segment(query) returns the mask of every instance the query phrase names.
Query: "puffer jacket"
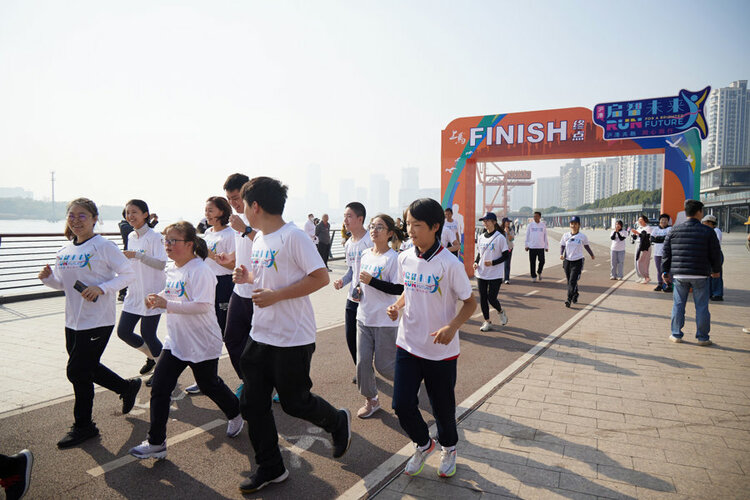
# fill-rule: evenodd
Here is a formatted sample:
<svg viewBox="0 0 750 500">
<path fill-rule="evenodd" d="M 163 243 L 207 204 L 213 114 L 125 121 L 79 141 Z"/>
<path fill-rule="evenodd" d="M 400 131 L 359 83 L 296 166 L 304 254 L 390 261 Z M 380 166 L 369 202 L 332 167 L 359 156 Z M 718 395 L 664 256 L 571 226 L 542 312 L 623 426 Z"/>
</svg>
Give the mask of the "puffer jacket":
<svg viewBox="0 0 750 500">
<path fill-rule="evenodd" d="M 667 235 L 664 244 L 662 263 L 662 272 L 677 275 L 708 276 L 712 273 L 717 273 L 721 271 L 721 253 L 720 244 L 714 230 L 693 218 L 688 218 L 685 222 L 673 227 L 671 232 Z"/>
</svg>

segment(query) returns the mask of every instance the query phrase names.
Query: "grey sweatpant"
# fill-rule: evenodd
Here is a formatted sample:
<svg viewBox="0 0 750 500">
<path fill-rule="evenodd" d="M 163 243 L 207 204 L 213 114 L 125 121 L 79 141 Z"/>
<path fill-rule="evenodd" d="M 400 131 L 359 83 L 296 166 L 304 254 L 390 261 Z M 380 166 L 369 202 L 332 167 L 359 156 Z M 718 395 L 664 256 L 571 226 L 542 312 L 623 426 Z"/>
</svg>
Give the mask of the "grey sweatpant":
<svg viewBox="0 0 750 500">
<path fill-rule="evenodd" d="M 374 327 L 366 326 L 361 322 L 357 320 L 357 361 L 356 366 L 358 391 L 367 398 L 374 398 L 378 394 L 374 370 L 376 369 L 380 375 L 389 380 L 393 380 L 394 376 L 396 355 L 396 342 L 398 327 Z"/>
</svg>

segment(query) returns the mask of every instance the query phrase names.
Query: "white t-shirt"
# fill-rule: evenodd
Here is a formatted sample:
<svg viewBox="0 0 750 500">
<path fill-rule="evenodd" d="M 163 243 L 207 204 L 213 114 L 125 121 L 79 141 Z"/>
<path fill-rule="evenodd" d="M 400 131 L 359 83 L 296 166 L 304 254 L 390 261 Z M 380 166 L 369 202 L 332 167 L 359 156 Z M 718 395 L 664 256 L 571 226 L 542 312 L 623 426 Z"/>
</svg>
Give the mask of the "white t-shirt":
<svg viewBox="0 0 750 500">
<path fill-rule="evenodd" d="M 414 247 L 413 241 L 410 239 L 408 239 L 400 244 L 400 251 L 402 252 Z"/>
<path fill-rule="evenodd" d="M 65 291 L 65 327 L 78 331 L 91 329 L 115 324 L 116 316 L 116 297 L 119 290 L 129 285 L 136 276 L 131 265 L 115 243 L 98 234 L 78 246 L 69 241 L 57 253 L 52 275 L 42 281 L 48 286 Z M 98 286 L 105 293 L 97 298 L 96 302 L 87 301 L 73 288 L 77 280 L 88 286 Z"/>
<path fill-rule="evenodd" d="M 263 288 L 273 290 L 281 289 L 298 282 L 317 269 L 325 268 L 323 261 L 309 235 L 290 222 L 271 234 L 257 233 L 253 245 L 251 263 L 254 280 L 254 288 Z M 267 307 L 255 307 L 250 335 L 255 341 L 279 347 L 291 347 L 315 343 L 316 327 L 314 314 L 309 295 L 279 302 Z"/>
<path fill-rule="evenodd" d="M 231 253 L 235 251 L 235 232 L 229 225 L 221 231 L 216 232 L 213 227 L 208 228 L 203 236 L 210 251 L 217 253 Z M 216 276 L 231 275 L 233 271 L 222 266 L 217 263 L 212 259 L 207 258 L 205 262 Z"/>
<path fill-rule="evenodd" d="M 714 230 L 720 243 L 721 243 L 722 239 L 722 232 L 717 226 Z"/>
<path fill-rule="evenodd" d="M 123 311 L 142 316 L 151 316 L 163 313 L 164 309 L 148 309 L 144 301 L 147 295 L 161 292 L 165 287 L 165 270 L 157 269 L 147 265 L 137 258 L 129 259 L 135 273 L 135 278 L 128 287 L 127 293 L 123 303 Z M 128 250 L 133 251 L 166 263 L 168 259 L 165 249 L 162 236 L 151 228 L 147 228 L 143 235 L 139 236 L 136 229 L 128 235 Z"/>
<path fill-rule="evenodd" d="M 496 231 L 490 236 L 483 232 L 479 237 L 477 243 L 477 248 L 479 256 L 479 262 L 476 271 L 477 278 L 488 280 L 503 279 L 505 266 L 503 263 L 489 267 L 485 265 L 485 261 L 493 261 L 501 257 L 504 251 L 508 251 L 507 239 L 498 231 Z"/>
<path fill-rule="evenodd" d="M 532 221 L 527 224 L 525 239 L 525 247 L 531 249 L 542 249 L 540 248 L 548 249 L 547 229 L 545 223 L 540 221 L 539 223 Z"/>
<path fill-rule="evenodd" d="M 315 224 L 313 220 L 307 219 L 304 226 L 304 230 L 308 235 L 314 243 L 317 239 L 315 235 Z"/>
<path fill-rule="evenodd" d="M 454 241 L 458 241 L 460 244 L 460 239 L 457 221 L 454 220 L 450 222 L 445 221 L 442 231 L 441 236 L 441 245 L 447 249 L 448 247 L 453 246 Z"/>
<path fill-rule="evenodd" d="M 398 297 L 381 291 L 371 286 L 360 283 L 361 295 L 360 303 L 357 310 L 357 320 L 366 326 L 377 327 L 395 327 L 399 324 L 387 316 L 386 309 L 395 302 Z M 360 270 L 367 272 L 375 278 L 392 283 L 397 283 L 398 277 L 398 253 L 391 249 L 382 255 L 373 254 L 373 248 L 368 248 L 361 255 Z"/>
<path fill-rule="evenodd" d="M 572 261 L 579 260 L 584 258 L 584 246 L 589 245 L 589 241 L 585 234 L 579 232 L 574 235 L 570 232 L 566 232 L 562 237 L 560 245 L 565 247 L 565 260 Z"/>
<path fill-rule="evenodd" d="M 362 238 L 354 242 L 352 236 L 348 239 L 345 245 L 345 257 L 346 265 L 352 269 L 352 278 L 350 283 L 348 297 L 350 300 L 354 300 L 352 293 L 355 288 L 359 283 L 360 261 L 362 253 L 367 249 L 373 246 L 369 233 L 366 231 Z"/>
<path fill-rule="evenodd" d="M 651 236 L 667 236 L 672 228 L 670 227 L 665 228 L 657 227 L 651 232 Z M 663 256 L 664 243 L 653 243 L 653 255 L 659 257 Z"/>
<path fill-rule="evenodd" d="M 221 357 L 223 343 L 221 330 L 218 323 L 214 307 L 215 298 L 216 276 L 202 259 L 195 257 L 180 268 L 171 262 L 166 269 L 166 285 L 162 295 L 167 301 L 204 303 L 212 305 L 205 313 L 193 314 L 167 313 L 167 334 L 164 344 L 164 349 L 169 349 L 175 357 L 183 361 L 196 363 Z"/>
<path fill-rule="evenodd" d="M 626 230 L 623 229 L 617 232 L 619 236 L 623 237 L 622 241 L 616 234 L 614 241 L 613 239 L 610 246 L 611 251 L 624 251 L 626 247 L 626 243 L 628 238 L 628 234 Z M 615 230 L 613 230 L 612 233 L 616 232 Z"/>
<path fill-rule="evenodd" d="M 472 296 L 472 289 L 463 264 L 452 254 L 442 247 L 428 261 L 417 256 L 415 247 L 398 255 L 398 282 L 404 285 L 405 303 L 398 329 L 397 346 L 416 356 L 431 360 L 443 360 L 456 357 L 460 352 L 458 331 L 449 344 L 445 345 L 434 343 L 434 338 L 430 335 L 449 323 L 455 317 L 457 309 L 457 301 L 467 299 Z"/>
<path fill-rule="evenodd" d="M 241 232 L 234 232 L 235 246 L 235 268 L 243 264 L 249 269 L 252 255 L 253 241 L 249 235 L 243 236 Z M 233 291 L 239 296 L 245 298 L 251 298 L 254 287 L 252 283 L 245 283 L 241 284 L 235 284 Z M 246 227 L 250 224 L 244 214 L 239 215 Z"/>
</svg>

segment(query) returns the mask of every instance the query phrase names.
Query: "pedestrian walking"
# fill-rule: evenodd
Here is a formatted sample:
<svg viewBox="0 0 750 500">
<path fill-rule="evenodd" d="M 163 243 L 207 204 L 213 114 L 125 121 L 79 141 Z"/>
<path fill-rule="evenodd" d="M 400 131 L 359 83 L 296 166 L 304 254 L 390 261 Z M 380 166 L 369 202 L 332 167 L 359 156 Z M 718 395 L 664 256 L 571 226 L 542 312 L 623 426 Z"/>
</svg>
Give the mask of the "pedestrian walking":
<svg viewBox="0 0 750 500">
<path fill-rule="evenodd" d="M 504 284 L 510 284 L 510 277 L 512 254 L 513 252 L 516 230 L 510 218 L 506 217 L 502 219 L 501 224 L 502 232 L 506 239 L 509 254 L 508 255 L 504 262 Z"/>
<path fill-rule="evenodd" d="M 151 214 L 145 200 L 133 199 L 125 203 L 126 217 L 133 230 L 128 236 L 128 250 L 123 250 L 123 254 L 129 259 L 135 275 L 128 288 L 117 328 L 117 336 L 130 346 L 144 353 L 147 359 L 139 371 L 142 376 L 152 371 L 161 352 L 162 344 L 157 335 L 158 326 L 163 310 L 158 308 L 148 309 L 145 304 L 145 298 L 150 294 L 159 292 L 165 288 L 165 270 L 167 259 L 162 236 L 150 227 Z M 140 321 L 140 336 L 134 332 L 134 328 Z M 151 377 L 146 385 L 150 385 Z"/>
<path fill-rule="evenodd" d="M 332 271 L 328 266 L 328 262 L 332 243 L 331 238 L 331 234 L 328 214 L 323 214 L 320 221 L 315 228 L 315 235 L 317 239 L 317 247 L 326 268 L 329 272 Z"/>
<path fill-rule="evenodd" d="M 270 177 L 257 177 L 246 183 L 242 190 L 247 220 L 259 231 L 254 241 L 250 269 L 243 265 L 234 270 L 235 283 L 253 283 L 253 300 L 255 308 L 250 336 L 241 359 L 244 387 L 241 397 L 242 413 L 248 423 L 248 431 L 257 466 L 255 473 L 240 485 L 241 493 L 252 493 L 270 484 L 284 481 L 288 476 L 278 444 L 278 436 L 271 406 L 272 389 L 277 389 L 282 409 L 289 415 L 306 420 L 332 434 L 333 458 L 345 455 L 351 441 L 350 414 L 347 409 L 337 410 L 322 398 L 311 393 L 310 365 L 315 346 L 316 327 L 314 313 L 309 295 L 329 283 L 328 273 L 312 241 L 305 232 L 282 219 L 288 188 Z"/>
<path fill-rule="evenodd" d="M 470 318 L 476 308 L 476 302 L 463 264 L 440 245 L 440 234 L 444 221 L 444 210 L 437 201 L 425 198 L 411 202 L 406 217 L 408 230 L 415 247 L 398 254 L 398 275 L 405 292 L 388 308 L 389 318 L 396 320 L 403 309 L 398 330 L 393 405 L 401 426 L 415 445 L 415 451 L 403 471 L 412 477 L 420 473 L 428 456 L 437 447 L 419 410 L 418 395 L 420 384 L 424 381 L 437 427 L 437 440 L 442 448 L 438 472 L 441 477 L 452 477 L 456 471 L 456 446 L 458 439 L 455 415 L 455 391 L 457 359 L 460 353 L 458 328 Z M 456 312 L 457 301 L 462 303 L 460 309 Z"/>
<path fill-rule="evenodd" d="M 687 220 L 675 226 L 665 239 L 662 263 L 662 276 L 667 283 L 673 282 L 673 304 L 671 316 L 671 331 L 670 340 L 677 343 L 682 342 L 685 317 L 685 309 L 689 291 L 692 289 L 693 299 L 696 311 L 696 338 L 700 346 L 712 345 L 710 338 L 710 318 L 709 305 L 710 286 L 708 281 L 710 277 L 718 277 L 721 270 L 721 253 L 719 241 L 714 230 L 700 223 L 703 216 L 703 203 L 697 200 L 685 200 L 685 213 Z"/>
<path fill-rule="evenodd" d="M 504 277 L 504 264 L 510 256 L 506 238 L 497 222 L 497 216 L 492 212 L 487 212 L 485 216 L 478 220 L 486 227 L 477 240 L 477 254 L 473 266 L 476 276 L 480 300 L 480 305 L 484 320 L 480 328 L 483 333 L 492 330 L 489 305 L 492 305 L 498 313 L 500 318 L 500 324 L 503 326 L 507 324 L 508 318 L 498 299 L 498 294 Z"/>
<path fill-rule="evenodd" d="M 654 262 L 656 268 L 658 281 L 657 285 L 654 289 L 654 291 L 659 291 L 672 292 L 671 287 L 664 282 L 662 275 L 662 270 L 663 248 L 664 242 L 671 229 L 669 225 L 670 216 L 667 214 L 661 214 L 659 217 L 659 226 L 653 230 L 650 236 L 650 240 L 653 248 Z"/>
<path fill-rule="evenodd" d="M 595 256 L 589 245 L 589 241 L 586 235 L 580 232 L 580 219 L 577 215 L 571 218 L 569 223 L 570 231 L 564 234 L 560 242 L 561 250 L 561 254 L 560 259 L 563 260 L 563 268 L 566 276 L 567 284 L 567 298 L 565 302 L 566 307 L 571 307 L 571 303 L 577 303 L 579 296 L 578 283 L 582 273 L 585 260 L 583 250 L 587 251 L 593 260 Z"/>
<path fill-rule="evenodd" d="M 228 419 L 227 437 L 237 437 L 244 425 L 239 407 L 239 401 L 218 375 L 218 363 L 222 350 L 222 337 L 215 311 L 216 276 L 203 260 L 209 255 L 206 243 L 197 233 L 192 224 L 183 221 L 167 226 L 164 231 L 167 256 L 174 262 L 166 269 L 166 288 L 157 294 L 149 294 L 145 301 L 147 307 L 167 310 L 167 334 L 162 352 L 156 364 L 150 402 L 150 426 L 147 439 L 129 450 L 130 454 L 140 459 L 152 458 L 163 459 L 167 456 L 166 434 L 171 402 L 171 395 L 182 372 L 189 366 L 199 387 L 222 411 Z"/>
<path fill-rule="evenodd" d="M 650 282 L 649 270 L 651 254 L 651 244 L 650 235 L 653 229 L 648 225 L 649 221 L 648 217 L 640 214 L 637 227 L 631 230 L 636 240 L 637 247 L 635 255 L 635 266 L 638 283 L 647 284 Z"/>
<path fill-rule="evenodd" d="M 549 247 L 548 243 L 546 223 L 541 222 L 541 212 L 536 211 L 533 215 L 533 221 L 529 222 L 526 229 L 525 244 L 525 250 L 529 252 L 530 268 L 530 272 L 533 282 L 541 281 L 542 272 L 545 264 L 545 252 L 547 252 Z M 536 263 L 538 259 L 538 267 Z"/>
<path fill-rule="evenodd" d="M 619 220 L 615 222 L 615 227 L 610 236 L 612 242 L 610 248 L 611 261 L 610 280 L 623 280 L 625 252 L 627 233 L 623 228 L 623 221 Z"/>
<path fill-rule="evenodd" d="M 713 277 L 709 278 L 709 292 L 711 301 L 723 301 L 723 270 L 720 272 L 718 277 Z M 717 226 L 717 218 L 713 215 L 707 215 L 702 218 L 702 223 L 713 229 L 718 239 L 721 248 L 721 246 L 723 235 L 721 230 Z M 724 258 L 723 251 L 721 251 L 721 264 L 723 269 Z"/>
<path fill-rule="evenodd" d="M 118 394 L 122 400 L 122 413 L 127 415 L 133 407 L 142 381 L 138 378 L 125 380 L 99 362 L 115 326 L 117 293 L 134 279 L 135 274 L 128 260 L 114 243 L 95 233 L 94 229 L 98 219 L 98 210 L 94 202 L 86 198 L 78 198 L 68 204 L 64 234 L 69 241 L 56 254 L 54 269 L 47 265 L 40 272 L 38 277 L 45 285 L 65 292 L 65 341 L 68 354 L 67 377 L 73 386 L 75 398 L 73 411 L 74 423 L 70 430 L 56 445 L 60 448 L 69 448 L 99 435 L 99 431 L 92 418 L 95 383 Z"/>
</svg>

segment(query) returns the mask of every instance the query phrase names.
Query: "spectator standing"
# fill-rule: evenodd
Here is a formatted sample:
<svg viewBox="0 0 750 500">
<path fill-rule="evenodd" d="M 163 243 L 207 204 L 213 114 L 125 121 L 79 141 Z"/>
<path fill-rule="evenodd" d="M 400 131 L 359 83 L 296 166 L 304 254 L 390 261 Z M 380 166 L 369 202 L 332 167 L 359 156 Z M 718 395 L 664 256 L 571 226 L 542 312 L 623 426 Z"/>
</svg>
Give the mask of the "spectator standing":
<svg viewBox="0 0 750 500">
<path fill-rule="evenodd" d="M 328 261 L 330 253 L 331 243 L 331 234 L 328 214 L 323 214 L 320 222 L 315 226 L 315 236 L 317 239 L 317 249 L 328 271 L 332 271 L 328 266 Z"/>
<path fill-rule="evenodd" d="M 709 277 L 718 277 L 721 270 L 721 253 L 719 241 L 714 230 L 700 223 L 703 216 L 703 203 L 696 200 L 685 200 L 685 213 L 687 220 L 675 226 L 665 240 L 662 262 L 662 276 L 667 283 L 673 282 L 673 306 L 671 316 L 671 331 L 670 340 L 676 343 L 682 342 L 683 334 L 682 330 L 685 320 L 685 306 L 691 287 L 696 311 L 696 337 L 700 346 L 708 346 L 712 344 L 709 335 L 710 330 L 709 293 Z"/>
<path fill-rule="evenodd" d="M 716 278 L 712 277 L 709 279 L 710 291 L 710 300 L 715 301 L 723 301 L 723 269 Z M 722 241 L 722 231 L 717 226 L 717 218 L 713 215 L 707 215 L 702 218 L 702 223 L 713 229 L 717 236 L 720 246 Z M 722 250 L 721 253 L 721 263 L 723 268 L 724 257 Z"/>
<path fill-rule="evenodd" d="M 304 226 L 304 230 L 310 237 L 315 244 L 316 242 L 316 225 L 314 215 L 310 212 Z"/>
<path fill-rule="evenodd" d="M 623 222 L 619 219 L 615 224 L 615 228 L 610 237 L 612 241 L 610 251 L 611 249 L 611 265 L 610 280 L 622 280 L 625 255 L 625 241 L 627 237 L 627 233 L 623 228 Z"/>
<path fill-rule="evenodd" d="M 651 251 L 651 244 L 650 235 L 652 230 L 648 224 L 649 220 L 645 215 L 640 215 L 638 221 L 637 227 L 632 229 L 633 236 L 637 238 L 638 247 L 635 256 L 635 267 L 638 283 L 646 284 L 650 282 L 649 270 Z"/>
<path fill-rule="evenodd" d="M 653 230 L 650 237 L 650 241 L 653 245 L 653 249 L 654 261 L 657 273 L 658 283 L 654 290 L 655 291 L 661 291 L 670 292 L 672 291 L 671 287 L 664 282 L 661 273 L 664 240 L 671 230 L 669 223 L 670 218 L 668 214 L 661 214 L 659 217 L 659 226 Z"/>
</svg>

